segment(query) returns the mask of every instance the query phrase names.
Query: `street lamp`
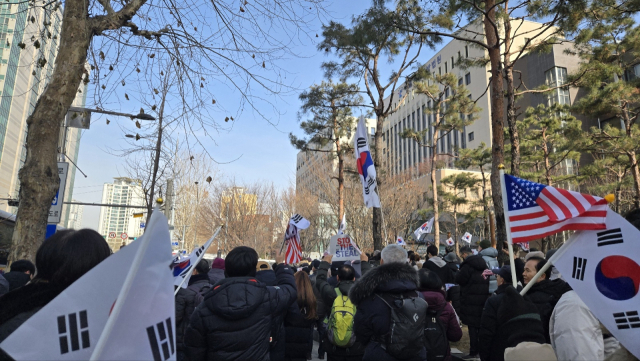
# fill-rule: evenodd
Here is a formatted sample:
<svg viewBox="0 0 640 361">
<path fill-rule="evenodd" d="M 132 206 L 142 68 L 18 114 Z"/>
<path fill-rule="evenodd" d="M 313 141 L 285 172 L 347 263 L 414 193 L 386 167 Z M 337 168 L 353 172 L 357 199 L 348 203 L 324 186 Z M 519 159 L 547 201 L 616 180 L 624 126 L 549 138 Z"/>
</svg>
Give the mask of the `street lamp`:
<svg viewBox="0 0 640 361">
<path fill-rule="evenodd" d="M 68 112 L 84 112 L 93 113 L 97 113 L 127 117 L 133 119 L 150 120 L 152 121 L 157 119 L 151 115 L 142 112 L 136 115 L 125 113 L 116 112 L 103 110 L 83 108 L 81 107 L 69 107 Z"/>
<path fill-rule="evenodd" d="M 146 138 L 147 137 L 140 136 L 140 135 L 136 133 L 135 135 L 129 134 L 125 134 L 125 137 L 130 138 L 135 138 L 136 141 L 142 138 Z"/>
</svg>

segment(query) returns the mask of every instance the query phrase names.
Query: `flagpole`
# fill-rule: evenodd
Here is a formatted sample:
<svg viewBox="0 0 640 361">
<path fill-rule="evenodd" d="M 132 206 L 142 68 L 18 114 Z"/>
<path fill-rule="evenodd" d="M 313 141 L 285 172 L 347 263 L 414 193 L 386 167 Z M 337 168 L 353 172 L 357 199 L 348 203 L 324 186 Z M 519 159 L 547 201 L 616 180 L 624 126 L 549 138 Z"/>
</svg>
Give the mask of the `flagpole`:
<svg viewBox="0 0 640 361">
<path fill-rule="evenodd" d="M 178 286 L 175 291 L 174 296 L 177 295 L 177 294 L 182 286 L 191 275 L 193 272 L 196 266 L 202 259 L 203 258 L 206 251 L 211 245 L 214 239 L 216 238 L 222 227 L 220 225 L 214 234 L 205 244 L 206 245 L 203 250 L 201 254 L 200 254 L 195 262 L 189 269 L 187 273 Z"/>
<path fill-rule="evenodd" d="M 388 241 L 388 235 L 385 221 L 384 220 L 384 213 L 382 209 L 382 206 L 380 196 L 378 195 L 379 200 L 380 204 L 380 209 L 382 225 L 384 229 L 385 237 L 385 239 L 387 243 L 387 245 L 389 244 Z"/>
<path fill-rule="evenodd" d="M 500 179 L 502 196 L 503 210 L 507 239 L 511 271 L 512 281 L 514 288 L 517 288 L 517 279 L 514 258 L 513 246 L 511 232 L 510 221 L 508 215 L 508 203 L 505 180 L 504 165 L 500 164 L 498 167 L 500 171 Z"/>
<path fill-rule="evenodd" d="M 91 356 L 89 361 L 95 361 L 100 359 L 107 342 L 108 338 L 122 309 L 125 300 L 133 284 L 134 279 L 142 262 L 141 262 L 151 241 L 150 235 L 146 237 L 143 235 L 141 242 L 142 242 L 132 262 L 132 265 L 123 283 L 123 285 L 116 299 L 111 312 L 103 330 Z M 147 229 L 152 228 L 157 219 L 152 216 L 151 221 Z"/>
</svg>

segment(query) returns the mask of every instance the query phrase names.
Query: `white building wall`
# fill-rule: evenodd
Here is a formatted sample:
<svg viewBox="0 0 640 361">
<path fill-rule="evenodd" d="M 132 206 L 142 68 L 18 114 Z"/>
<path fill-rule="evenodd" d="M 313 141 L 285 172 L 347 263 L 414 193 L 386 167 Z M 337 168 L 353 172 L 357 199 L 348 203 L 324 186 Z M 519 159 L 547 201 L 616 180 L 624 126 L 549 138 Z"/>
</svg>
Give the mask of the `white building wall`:
<svg viewBox="0 0 640 361">
<path fill-rule="evenodd" d="M 134 239 L 142 235 L 145 230 L 139 225 L 146 220 L 146 210 L 142 208 L 106 207 L 101 207 L 99 219 L 98 232 L 106 239 L 110 246 L 114 251 L 118 250 L 123 241 L 121 237 L 124 232 L 128 237 L 124 240 L 127 244 Z M 144 206 L 144 194 L 139 181 L 124 177 L 119 178 L 114 178 L 114 183 L 105 183 L 103 187 L 102 204 L 115 204 L 133 206 Z M 143 217 L 133 218 L 134 213 L 143 213 Z M 109 237 L 110 233 L 115 233 L 115 238 Z"/>
</svg>

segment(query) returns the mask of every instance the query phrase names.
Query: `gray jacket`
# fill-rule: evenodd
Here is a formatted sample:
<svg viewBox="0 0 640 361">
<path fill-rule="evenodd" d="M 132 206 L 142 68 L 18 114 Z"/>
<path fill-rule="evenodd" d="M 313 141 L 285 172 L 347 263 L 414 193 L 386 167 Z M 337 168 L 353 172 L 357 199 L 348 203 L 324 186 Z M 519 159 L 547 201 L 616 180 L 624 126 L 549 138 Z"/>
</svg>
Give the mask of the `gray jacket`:
<svg viewBox="0 0 640 361">
<path fill-rule="evenodd" d="M 487 249 L 482 249 L 479 253 L 485 261 L 487 265 L 488 269 L 492 270 L 500 267 L 497 260 L 498 252 L 495 248 L 485 248 Z M 498 287 L 497 283 L 497 279 L 495 275 L 490 277 L 489 294 L 493 294 Z"/>
</svg>

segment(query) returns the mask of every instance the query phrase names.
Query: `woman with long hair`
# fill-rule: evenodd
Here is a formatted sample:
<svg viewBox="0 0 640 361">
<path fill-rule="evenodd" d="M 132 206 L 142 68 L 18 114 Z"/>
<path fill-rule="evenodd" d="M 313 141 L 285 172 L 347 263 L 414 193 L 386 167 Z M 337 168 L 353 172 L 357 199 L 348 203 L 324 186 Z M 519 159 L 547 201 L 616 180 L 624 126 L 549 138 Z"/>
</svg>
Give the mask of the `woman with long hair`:
<svg viewBox="0 0 640 361">
<path fill-rule="evenodd" d="M 297 302 L 293 303 L 289 309 L 285 318 L 285 360 L 294 361 L 303 361 L 309 359 L 313 341 L 313 329 L 317 316 L 317 302 L 309 276 L 306 272 L 300 271 L 294 274 L 297 288 Z"/>
</svg>

